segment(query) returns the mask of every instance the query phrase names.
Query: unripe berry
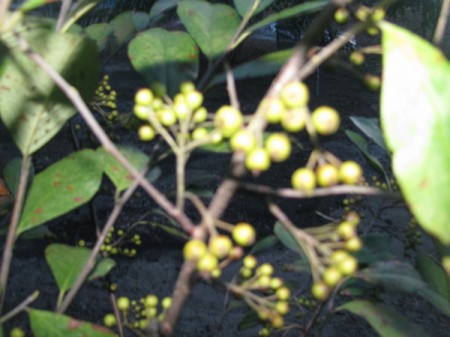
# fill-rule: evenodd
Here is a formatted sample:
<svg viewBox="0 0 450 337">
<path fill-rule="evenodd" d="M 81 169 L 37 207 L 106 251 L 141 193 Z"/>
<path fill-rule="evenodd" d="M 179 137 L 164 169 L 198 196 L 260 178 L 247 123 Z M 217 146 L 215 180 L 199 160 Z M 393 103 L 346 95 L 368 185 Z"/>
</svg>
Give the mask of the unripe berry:
<svg viewBox="0 0 450 337">
<path fill-rule="evenodd" d="M 116 325 L 116 319 L 114 315 L 114 314 L 111 314 L 111 313 L 104 316 L 104 325 L 107 327 L 112 327 Z M 12 333 L 11 336 L 12 337 L 13 337 Z M 20 336 L 16 336 L 14 337 L 18 337 Z"/>
<path fill-rule="evenodd" d="M 253 269 L 256 267 L 257 263 L 257 259 L 252 255 L 247 255 L 243 260 L 243 264 L 246 268 Z"/>
<path fill-rule="evenodd" d="M 246 153 L 254 149 L 256 145 L 256 140 L 254 134 L 250 130 L 246 129 L 242 129 L 238 131 L 231 137 L 230 142 L 230 146 L 232 150 L 237 151 L 242 151 Z"/>
<path fill-rule="evenodd" d="M 270 283 L 270 287 L 275 290 L 279 288 L 283 285 L 283 283 L 282 279 L 281 279 L 277 277 L 274 278 L 273 277 Z"/>
<path fill-rule="evenodd" d="M 183 82 L 180 86 L 180 92 L 183 94 L 187 94 L 195 90 L 195 86 L 192 82 L 186 81 L 187 82 Z"/>
<path fill-rule="evenodd" d="M 18 327 L 14 327 L 10 332 L 10 337 L 25 337 L 25 333 L 22 329 Z"/>
<path fill-rule="evenodd" d="M 170 108 L 168 107 L 164 107 L 159 110 L 158 109 L 157 115 L 158 119 L 162 125 L 168 127 L 173 125 L 176 123 L 177 119 L 175 112 Z"/>
<path fill-rule="evenodd" d="M 206 108 L 205 107 L 201 107 L 194 111 L 192 119 L 195 123 L 202 123 L 206 120 L 208 116 L 208 112 Z"/>
<path fill-rule="evenodd" d="M 308 192 L 314 190 L 314 189 L 316 185 L 316 176 L 314 172 L 310 169 L 308 168 L 298 168 L 293 174 L 291 179 L 291 183 L 294 189 L 303 191 Z"/>
<path fill-rule="evenodd" d="M 171 297 L 167 297 L 163 298 L 163 299 L 161 303 L 162 308 L 165 310 L 169 309 L 170 305 L 171 307 L 172 301 Z"/>
<path fill-rule="evenodd" d="M 143 141 L 150 141 L 154 138 L 156 134 L 153 128 L 149 125 L 143 125 L 139 127 L 138 132 L 139 139 Z"/>
<path fill-rule="evenodd" d="M 272 265 L 268 263 L 265 263 L 258 267 L 256 273 L 258 275 L 271 276 L 274 271 L 274 269 Z"/>
<path fill-rule="evenodd" d="M 339 170 L 339 179 L 342 183 L 351 185 L 355 184 L 359 182 L 362 176 L 362 171 L 361 166 L 357 163 L 353 161 L 345 161 L 340 165 Z"/>
<path fill-rule="evenodd" d="M 270 161 L 270 157 L 268 151 L 264 148 L 255 148 L 248 153 L 245 162 L 245 164 L 248 170 L 260 172 L 261 171 L 265 171 L 269 169 L 270 167 L 271 162 Z"/>
<path fill-rule="evenodd" d="M 282 315 L 286 315 L 289 311 L 289 305 L 287 301 L 278 301 L 277 303 L 276 301 L 275 309 L 278 313 Z"/>
<path fill-rule="evenodd" d="M 207 129 L 202 127 L 198 127 L 192 131 L 192 139 L 195 140 L 200 140 L 205 139 L 208 135 L 209 133 Z"/>
<path fill-rule="evenodd" d="M 311 117 L 313 125 L 318 134 L 323 135 L 329 135 L 334 134 L 338 130 L 340 123 L 340 118 L 338 112 L 334 108 L 327 106 L 320 106 L 314 110 Z"/>
<path fill-rule="evenodd" d="M 281 119 L 281 117 L 285 110 L 285 107 L 281 100 L 277 98 L 265 98 L 261 103 L 262 109 L 264 109 L 264 116 L 268 123 L 274 124 L 275 123 L 279 123 Z"/>
<path fill-rule="evenodd" d="M 196 90 L 192 90 L 194 91 L 189 92 L 184 95 L 185 97 L 185 101 L 187 105 L 190 109 L 194 110 L 200 107 L 203 102 L 203 97 L 202 93 Z"/>
<path fill-rule="evenodd" d="M 349 15 L 348 11 L 344 8 L 340 8 L 335 12 L 334 17 L 335 21 L 340 24 L 343 24 L 348 21 Z"/>
<path fill-rule="evenodd" d="M 375 75 L 367 74 L 364 78 L 365 84 L 367 88 L 373 91 L 377 91 L 380 89 L 381 85 L 381 81 L 380 77 Z"/>
<path fill-rule="evenodd" d="M 213 271 L 217 266 L 218 265 L 218 261 L 217 257 L 212 254 L 208 252 L 204 253 L 199 259 L 197 263 L 197 270 L 201 272 L 205 272 L 209 273 Z"/>
<path fill-rule="evenodd" d="M 356 258 L 348 254 L 346 254 L 348 255 L 336 264 L 337 267 L 344 276 L 349 276 L 355 273 L 358 267 L 358 263 Z"/>
<path fill-rule="evenodd" d="M 247 223 L 240 223 L 236 224 L 232 231 L 232 236 L 234 241 L 239 245 L 245 247 L 252 245 L 255 241 L 256 237 L 256 232 L 252 225 L 251 225 Z"/>
<path fill-rule="evenodd" d="M 364 54 L 360 51 L 355 51 L 351 53 L 349 57 L 350 62 L 357 66 L 361 65 L 364 61 L 365 59 Z"/>
<path fill-rule="evenodd" d="M 351 252 L 355 252 L 359 251 L 362 247 L 363 244 L 361 239 L 359 237 L 355 236 L 346 241 L 344 245 L 347 250 Z"/>
<path fill-rule="evenodd" d="M 151 90 L 147 88 L 143 88 L 138 91 L 135 96 L 135 103 L 138 105 L 151 105 L 153 101 L 154 96 Z"/>
<path fill-rule="evenodd" d="M 130 304 L 130 300 L 126 297 L 119 297 L 117 300 L 117 308 L 122 311 L 125 311 L 129 309 Z"/>
<path fill-rule="evenodd" d="M 289 132 L 298 132 L 304 129 L 306 124 L 306 120 L 307 108 L 292 108 L 287 110 L 283 111 L 281 118 L 281 125 L 283 129 Z"/>
<path fill-rule="evenodd" d="M 285 287 L 281 287 L 276 290 L 275 294 L 278 300 L 283 301 L 287 301 L 290 299 L 291 293 L 289 289 L 290 288 Z"/>
<path fill-rule="evenodd" d="M 280 315 L 276 315 L 271 318 L 271 324 L 274 329 L 279 329 L 283 327 L 284 325 L 284 320 L 282 316 Z"/>
<path fill-rule="evenodd" d="M 203 241 L 194 239 L 187 242 L 183 249 L 183 253 L 185 261 L 192 260 L 196 260 L 198 259 L 206 253 L 207 249 L 206 245 Z"/>
<path fill-rule="evenodd" d="M 350 223 L 346 221 L 342 221 L 338 226 L 336 231 L 340 238 L 344 240 L 347 240 L 356 236 L 357 235 L 356 231 L 355 226 Z"/>
<path fill-rule="evenodd" d="M 133 111 L 135 116 L 139 119 L 144 120 L 148 120 L 149 115 L 152 111 L 152 108 L 147 106 L 141 105 L 135 105 Z"/>
<path fill-rule="evenodd" d="M 290 156 L 291 152 L 291 144 L 289 138 L 286 134 L 282 133 L 272 133 L 267 139 L 265 143 L 265 147 L 269 154 L 271 159 L 275 162 L 281 162 L 286 160 Z"/>
<path fill-rule="evenodd" d="M 158 297 L 155 295 L 147 295 L 144 301 L 144 306 L 147 307 L 156 307 L 158 304 Z"/>
<path fill-rule="evenodd" d="M 243 117 L 241 112 L 231 106 L 225 105 L 220 108 L 216 113 L 214 119 L 214 123 L 217 128 L 221 131 L 224 137 L 230 137 L 242 127 L 243 121 Z"/>
<path fill-rule="evenodd" d="M 285 85 L 282 89 L 280 95 L 281 100 L 287 108 L 300 108 L 305 107 L 308 102 L 309 98 L 309 91 L 307 86 L 302 82 L 290 82 Z"/>
<path fill-rule="evenodd" d="M 330 287 L 335 287 L 338 283 L 342 278 L 342 274 L 338 268 L 334 267 L 329 267 L 324 271 L 323 275 L 323 279 L 324 283 Z"/>
<path fill-rule="evenodd" d="M 339 176 L 337 168 L 333 165 L 328 163 L 322 165 L 317 168 L 316 175 L 318 185 L 323 187 L 327 187 L 332 186 L 337 184 L 339 180 Z"/>
<path fill-rule="evenodd" d="M 208 247 L 210 252 L 214 255 L 219 259 L 222 259 L 228 256 L 232 248 L 232 242 L 228 236 L 224 235 L 216 235 L 210 239 Z"/>
<path fill-rule="evenodd" d="M 311 291 L 314 298 L 321 301 L 325 300 L 329 297 L 330 293 L 330 289 L 329 288 L 324 282 L 320 281 L 318 282 L 314 282 Z"/>
</svg>

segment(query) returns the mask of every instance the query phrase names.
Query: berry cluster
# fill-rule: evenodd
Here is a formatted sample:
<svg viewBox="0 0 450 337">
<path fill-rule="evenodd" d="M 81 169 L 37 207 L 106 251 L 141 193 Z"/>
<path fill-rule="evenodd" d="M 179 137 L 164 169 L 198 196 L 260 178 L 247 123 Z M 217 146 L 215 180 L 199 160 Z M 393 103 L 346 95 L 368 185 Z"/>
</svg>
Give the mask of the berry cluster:
<svg viewBox="0 0 450 337">
<path fill-rule="evenodd" d="M 185 261 L 196 261 L 197 265 L 197 270 L 202 273 L 208 274 L 215 278 L 221 277 L 221 270 L 231 262 L 242 257 L 243 253 L 242 247 L 246 247 L 251 245 L 255 242 L 256 236 L 256 231 L 250 224 L 242 222 L 235 225 L 231 231 L 232 241 L 230 237 L 224 234 L 217 234 L 211 235 L 207 244 L 203 241 L 197 239 L 193 239 L 187 242 L 183 249 L 183 253 Z M 233 240 L 238 245 L 233 247 Z"/>
<path fill-rule="evenodd" d="M 132 248 L 132 246 L 140 246 L 142 242 L 139 234 L 131 234 L 121 229 L 116 230 L 113 226 L 108 233 L 105 240 L 104 244 L 100 248 L 102 255 L 106 257 L 113 255 L 118 255 L 118 254 L 129 257 L 134 257 L 137 253 L 136 248 Z M 81 247 L 87 246 L 85 240 L 80 240 L 77 244 Z"/>
<path fill-rule="evenodd" d="M 96 89 L 94 98 L 91 104 L 93 108 L 97 111 L 108 121 L 114 121 L 118 117 L 117 104 L 117 95 L 116 91 L 112 89 L 109 83 L 109 75 L 104 75 L 104 76 L 97 89 Z"/>
<path fill-rule="evenodd" d="M 136 94 L 134 112 L 137 118 L 150 123 L 141 126 L 138 131 L 140 139 L 144 141 L 151 141 L 158 133 L 165 137 L 168 142 L 170 142 L 169 135 L 166 131 L 167 130 L 177 137 L 181 135 L 186 138 L 190 138 L 195 141 L 200 141 L 204 143 L 221 139 L 219 135 L 210 132 L 203 124 L 207 121 L 208 113 L 203 105 L 203 97 L 202 93 L 196 90 L 194 84 L 190 82 L 186 82 L 181 85 L 179 94 L 175 95 L 173 100 L 167 97 L 162 98 L 154 96 L 153 92 L 149 88 L 140 89 Z"/>
<path fill-rule="evenodd" d="M 145 297 L 138 300 L 131 300 L 127 297 L 119 297 L 116 302 L 116 305 L 121 315 L 120 320 L 127 326 L 134 329 L 147 330 L 150 325 L 155 319 L 159 321 L 163 320 L 167 311 L 171 305 L 172 301 L 170 297 L 165 297 L 160 301 L 157 296 L 153 294 L 150 294 Z M 117 324 L 116 316 L 111 313 L 104 316 L 104 325 L 111 328 Z"/>
<path fill-rule="evenodd" d="M 419 224 L 418 224 L 416 219 L 414 218 L 409 221 L 409 223 L 405 233 L 406 238 L 405 249 L 404 255 L 407 256 L 410 254 L 410 251 L 414 251 L 421 243 L 421 238 L 422 234 L 420 230 Z"/>
<path fill-rule="evenodd" d="M 286 287 L 282 279 L 273 275 L 274 269 L 272 265 L 268 263 L 264 263 L 258 266 L 258 261 L 254 256 L 250 255 L 243 258 L 243 264 L 240 270 L 241 280 L 239 284 L 233 284 L 229 285 L 230 289 L 234 295 L 244 299 L 248 306 L 258 313 L 259 319 L 265 323 L 265 327 L 260 331 L 260 335 L 266 336 L 270 334 L 271 329 L 281 329 L 284 325 L 284 317 L 289 311 L 289 302 L 291 297 L 291 293 L 288 287 Z"/>
<path fill-rule="evenodd" d="M 362 242 L 357 233 L 357 227 L 360 221 L 359 215 L 355 212 L 349 212 L 341 223 L 325 226 L 306 229 L 306 232 L 313 236 L 320 244 L 316 245 L 317 253 L 316 257 L 318 264 L 314 266 L 313 274 L 314 282 L 311 290 L 313 297 L 319 300 L 326 300 L 330 294 L 332 289 L 345 277 L 352 275 L 357 270 L 358 264 L 356 258 L 350 254 L 358 251 L 362 248 Z"/>
</svg>

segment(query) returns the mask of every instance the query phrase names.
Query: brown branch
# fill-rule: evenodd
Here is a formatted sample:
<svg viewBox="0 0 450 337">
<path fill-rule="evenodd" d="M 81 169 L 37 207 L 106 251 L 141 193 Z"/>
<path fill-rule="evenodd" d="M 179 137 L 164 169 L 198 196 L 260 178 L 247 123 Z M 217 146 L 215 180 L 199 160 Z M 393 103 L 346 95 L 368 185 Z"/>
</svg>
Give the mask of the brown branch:
<svg viewBox="0 0 450 337">
<path fill-rule="evenodd" d="M 434 34 L 433 39 L 433 44 L 437 46 L 440 46 L 442 42 L 446 27 L 448 22 L 448 18 L 450 10 L 450 0 L 443 0 L 439 17 Z"/>
</svg>

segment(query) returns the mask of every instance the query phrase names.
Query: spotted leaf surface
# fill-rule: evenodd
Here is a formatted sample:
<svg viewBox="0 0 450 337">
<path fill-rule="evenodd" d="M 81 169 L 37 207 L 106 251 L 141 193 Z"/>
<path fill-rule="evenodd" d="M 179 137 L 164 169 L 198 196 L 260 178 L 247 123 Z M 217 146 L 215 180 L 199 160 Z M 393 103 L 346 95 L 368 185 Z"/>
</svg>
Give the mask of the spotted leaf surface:
<svg viewBox="0 0 450 337">
<path fill-rule="evenodd" d="M 0 82 L 0 116 L 15 142 L 23 154 L 32 154 L 49 141 L 62 127 L 69 118 L 75 114 L 76 110 L 63 93 L 58 89 L 53 80 L 20 50 L 17 39 L 9 35 L 5 40 L 11 52 L 6 56 L 6 62 Z M 27 41 L 31 48 L 39 54 L 52 68 L 58 72 L 72 85 L 79 90 L 84 100 L 89 100 L 93 96 L 98 79 L 98 57 L 95 43 L 90 39 L 78 34 L 60 34 L 51 30 L 52 22 L 48 21 L 30 23 L 25 27 L 19 27 L 21 36 Z"/>
<path fill-rule="evenodd" d="M 28 311 L 32 330 L 35 337 L 79 337 L 83 336 L 96 337 L 116 337 L 117 335 L 108 329 L 106 328 L 89 322 L 77 320 L 72 317 L 52 312 L 34 309 L 29 309 Z"/>
<path fill-rule="evenodd" d="M 124 190 L 129 187 L 132 183 L 134 179 L 126 169 L 109 153 L 104 150 L 104 148 L 100 148 L 97 150 L 103 157 L 104 171 L 114 184 L 116 188 L 119 192 Z M 148 163 L 149 157 L 145 154 L 137 149 L 121 147 L 119 150 L 138 171 L 143 170 Z"/>
<path fill-rule="evenodd" d="M 99 189 L 102 177 L 102 164 L 100 159 L 95 151 L 87 149 L 75 153 L 50 166 L 46 169 L 35 176 L 26 200 L 23 212 L 18 229 L 19 234 L 27 230 L 35 227 L 70 211 L 88 202 L 95 194 Z"/>
</svg>

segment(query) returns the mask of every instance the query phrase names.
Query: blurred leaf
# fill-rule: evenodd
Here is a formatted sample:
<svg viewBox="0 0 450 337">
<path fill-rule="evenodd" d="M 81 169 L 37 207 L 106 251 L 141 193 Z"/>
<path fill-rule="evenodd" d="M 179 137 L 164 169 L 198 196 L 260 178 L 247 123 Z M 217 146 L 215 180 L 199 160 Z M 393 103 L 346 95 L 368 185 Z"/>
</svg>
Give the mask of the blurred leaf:
<svg viewBox="0 0 450 337">
<path fill-rule="evenodd" d="M 68 119 L 76 113 L 76 109 L 48 75 L 42 70 L 22 51 L 16 38 L 12 35 L 3 41 L 9 46 L 10 52 L 7 57 L 11 62 L 7 61 L 3 76 L 0 79 L 0 115 L 16 144 L 23 154 L 30 155 L 47 143 L 63 126 Z M 94 42 L 87 37 L 77 34 L 58 34 L 48 29 L 55 21 L 33 19 L 34 21 L 17 28 L 18 32 L 27 41 L 31 48 L 35 51 L 73 86 L 80 91 L 82 97 L 86 102 L 91 99 L 95 91 L 98 79 L 98 53 Z"/>
<path fill-rule="evenodd" d="M 88 202 L 95 194 L 98 190 L 100 186 L 102 178 L 102 164 L 96 152 L 90 149 L 86 149 L 72 154 L 65 158 L 50 166 L 38 174 L 33 181 L 26 199 L 22 216 L 18 228 L 18 234 L 35 227 L 70 211 Z"/>
<path fill-rule="evenodd" d="M 110 48 L 109 53 L 112 54 L 116 53 L 120 48 L 126 44 L 136 36 L 138 32 L 146 28 L 149 21 L 149 17 L 147 13 L 143 12 L 126 11 L 118 15 L 110 21 L 109 25 L 113 28 L 113 38 L 110 44 L 109 43 Z"/>
<path fill-rule="evenodd" d="M 256 0 L 233 0 L 234 5 L 241 17 L 244 17 L 247 13 L 253 6 Z M 261 0 L 259 5 L 254 13 L 254 15 L 260 13 L 274 2 L 274 0 Z"/>
<path fill-rule="evenodd" d="M 211 152 L 220 153 L 232 153 L 232 150 L 229 144 L 229 141 L 225 140 L 222 140 L 221 142 L 213 144 L 213 143 L 203 145 L 198 148 L 198 149 L 207 151 Z"/>
<path fill-rule="evenodd" d="M 50 244 L 45 251 L 45 256 L 60 291 L 64 293 L 70 289 L 76 281 L 91 253 L 91 249 L 80 247 L 74 247 L 62 244 Z M 112 259 L 106 258 L 100 260 L 93 271 L 91 273 L 89 280 L 104 276 L 115 266 L 115 263 Z"/>
<path fill-rule="evenodd" d="M 187 33 L 181 32 L 171 32 L 158 28 L 154 28 L 141 33 L 132 40 L 129 45 L 128 52 L 129 57 L 133 66 L 139 73 L 147 85 L 159 95 L 167 94 L 173 97 L 179 90 L 180 84 L 185 81 L 193 80 L 197 76 L 198 70 L 198 51 L 194 42 Z"/>
<path fill-rule="evenodd" d="M 369 118 L 357 116 L 350 116 L 350 120 L 369 138 L 373 140 L 377 145 L 387 152 L 387 149 L 383 139 L 383 135 L 379 126 L 379 118 Z"/>
<path fill-rule="evenodd" d="M 113 34 L 114 30 L 112 26 L 107 23 L 97 23 L 88 26 L 85 30 L 87 35 L 96 42 L 99 52 L 103 51 L 108 47 L 111 42 L 113 38 Z"/>
<path fill-rule="evenodd" d="M 20 10 L 25 12 L 33 10 L 43 6 L 47 4 L 56 2 L 60 2 L 62 0 L 26 0 L 19 8 Z"/>
<path fill-rule="evenodd" d="M 450 245 L 450 190 L 442 187 L 450 185 L 450 64 L 441 51 L 430 43 L 402 28 L 383 22 L 381 26 L 383 51 L 383 83 L 381 95 L 381 120 L 386 142 L 393 153 L 393 170 L 403 193 L 413 214 L 423 228 L 445 244 Z"/>
<path fill-rule="evenodd" d="M 278 220 L 275 224 L 274 229 L 274 233 L 280 242 L 286 247 L 297 253 L 302 254 L 303 254 L 303 252 L 301 248 L 298 244 L 296 240 L 284 227 Z"/>
<path fill-rule="evenodd" d="M 101 156 L 104 166 L 104 170 L 106 174 L 111 180 L 119 192 L 124 190 L 131 186 L 134 180 L 132 176 L 115 158 L 112 154 L 108 152 L 102 147 L 97 149 L 97 153 Z M 149 161 L 149 157 L 144 153 L 135 148 L 122 146 L 118 149 L 124 157 L 133 165 L 136 170 L 141 171 L 145 168 Z"/>
<path fill-rule="evenodd" d="M 193 0 L 186 0 L 179 3 L 177 12 L 181 20 L 189 33 L 209 60 L 214 59 L 224 52 L 234 36 L 240 23 L 239 15 L 229 6 L 222 4 L 211 4 L 205 1 Z"/>
<path fill-rule="evenodd" d="M 152 183 L 156 182 L 162 174 L 161 169 L 159 166 L 156 166 L 149 171 L 146 176 L 146 179 Z"/>
<path fill-rule="evenodd" d="M 416 258 L 416 268 L 420 274 L 422 278 L 430 287 L 432 289 L 443 297 L 450 301 L 449 278 L 446 273 L 444 269 L 435 259 L 428 255 L 424 253 L 419 253 Z"/>
<path fill-rule="evenodd" d="M 370 154 L 368 147 L 368 143 L 364 137 L 350 130 L 344 130 L 347 136 L 358 148 L 363 154 L 370 165 L 384 176 L 386 182 L 390 187 L 390 181 L 388 176 L 382 165 L 377 158 Z"/>
<path fill-rule="evenodd" d="M 364 280 L 381 286 L 388 290 L 395 292 L 403 292 L 417 294 L 427 300 L 446 315 L 450 317 L 450 302 L 432 289 L 423 281 L 420 275 L 412 266 L 407 263 L 398 261 L 390 261 L 388 262 L 380 262 L 372 266 L 357 273 L 357 276 Z"/>
<path fill-rule="evenodd" d="M 323 7 L 330 2 L 327 0 L 322 0 L 320 1 L 311 1 L 287 8 L 276 13 L 268 16 L 262 20 L 252 25 L 246 29 L 245 33 L 249 34 L 250 33 L 255 31 L 274 22 L 280 21 L 280 20 L 292 17 L 296 17 L 320 11 Z"/>
<path fill-rule="evenodd" d="M 272 75 L 277 73 L 281 68 L 281 67 L 292 54 L 293 49 L 287 49 L 270 53 L 251 61 L 244 63 L 233 68 L 233 75 L 235 80 L 241 80 L 266 76 Z M 220 73 L 212 78 L 209 84 L 209 87 L 222 83 L 226 83 L 226 76 L 224 73 Z"/>
<path fill-rule="evenodd" d="M 163 16 L 164 12 L 176 7 L 178 3 L 183 0 L 157 0 L 153 5 L 149 13 L 149 16 L 150 24 L 156 24 Z"/>
<path fill-rule="evenodd" d="M 5 179 L 5 182 L 9 190 L 15 198 L 19 182 L 22 163 L 22 158 L 17 157 L 12 159 L 4 166 L 3 171 L 3 175 Z M 34 176 L 34 167 L 31 163 L 29 177 L 29 182 L 31 182 Z"/>
<path fill-rule="evenodd" d="M 365 319 L 376 331 L 381 337 L 425 337 L 429 335 L 419 326 L 410 321 L 391 308 L 385 305 L 362 300 L 357 300 L 348 302 L 340 306 L 335 310 L 346 310 L 358 315 Z"/>
<path fill-rule="evenodd" d="M 241 320 L 238 324 L 238 330 L 243 331 L 241 330 L 246 330 L 252 328 L 261 324 L 258 315 L 255 311 L 251 310 L 248 311 L 248 312 L 244 314 L 242 319 Z"/>
<path fill-rule="evenodd" d="M 77 320 L 71 317 L 57 313 L 34 309 L 28 309 L 29 316 L 32 330 L 35 337 L 79 337 L 83 336 L 96 337 L 117 337 L 117 335 L 105 327 L 88 322 Z"/>
<path fill-rule="evenodd" d="M 250 255 L 256 255 L 261 252 L 271 248 L 275 246 L 279 241 L 275 235 L 269 235 L 260 240 L 259 240 L 254 244 L 249 252 Z"/>
<path fill-rule="evenodd" d="M 375 262 L 390 260 L 395 259 L 395 254 L 392 253 L 392 236 L 387 234 L 381 233 L 370 233 L 360 237 L 363 241 L 363 245 L 362 249 L 354 254 L 357 259 L 359 263 L 371 264 Z"/>
</svg>

